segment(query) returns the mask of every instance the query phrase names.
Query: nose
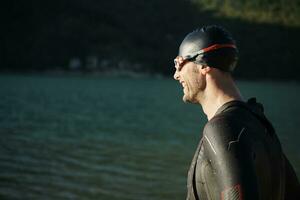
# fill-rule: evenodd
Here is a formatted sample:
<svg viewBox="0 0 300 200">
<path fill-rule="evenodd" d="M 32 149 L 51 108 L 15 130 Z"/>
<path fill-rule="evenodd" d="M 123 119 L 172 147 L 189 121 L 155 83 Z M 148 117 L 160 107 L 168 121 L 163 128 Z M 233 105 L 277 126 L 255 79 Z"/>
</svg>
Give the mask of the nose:
<svg viewBox="0 0 300 200">
<path fill-rule="evenodd" d="M 173 76 L 173 77 L 175 80 L 179 80 L 179 74 L 177 70 L 176 70 Z"/>
</svg>

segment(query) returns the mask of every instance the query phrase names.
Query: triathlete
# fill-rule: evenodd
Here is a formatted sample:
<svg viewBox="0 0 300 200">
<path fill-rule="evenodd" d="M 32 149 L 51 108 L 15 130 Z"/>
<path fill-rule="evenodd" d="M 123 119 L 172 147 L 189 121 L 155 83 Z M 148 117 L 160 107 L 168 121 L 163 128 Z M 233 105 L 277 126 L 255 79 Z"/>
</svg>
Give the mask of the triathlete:
<svg viewBox="0 0 300 200">
<path fill-rule="evenodd" d="M 202 137 L 197 148 L 188 173 L 187 188 L 187 199 L 192 200 L 196 199 L 207 200 L 269 200 L 300 199 L 300 191 L 299 182 L 293 169 L 283 152 L 279 141 L 273 127 L 263 113 L 263 106 L 253 98 L 245 102 L 231 75 L 236 65 L 238 58 L 238 51 L 236 45 L 229 32 L 219 26 L 212 25 L 198 29 L 188 34 L 181 43 L 178 56 L 174 59 L 176 71 L 173 78 L 178 80 L 183 87 L 183 101 L 200 104 L 208 119 L 207 123 L 204 128 Z"/>
</svg>

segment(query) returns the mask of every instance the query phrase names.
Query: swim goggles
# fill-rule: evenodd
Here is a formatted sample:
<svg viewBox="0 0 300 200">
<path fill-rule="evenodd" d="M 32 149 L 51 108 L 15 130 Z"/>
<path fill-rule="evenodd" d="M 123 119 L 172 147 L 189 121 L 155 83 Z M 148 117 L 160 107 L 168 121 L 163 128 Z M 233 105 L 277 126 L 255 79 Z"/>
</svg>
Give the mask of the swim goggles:
<svg viewBox="0 0 300 200">
<path fill-rule="evenodd" d="M 236 46 L 233 44 L 215 44 L 208 47 L 202 49 L 184 57 L 180 56 L 177 56 L 174 60 L 175 68 L 179 70 L 181 70 L 186 63 L 191 61 L 195 61 L 196 57 L 207 52 L 216 50 L 222 48 L 232 48 L 236 49 Z"/>
</svg>

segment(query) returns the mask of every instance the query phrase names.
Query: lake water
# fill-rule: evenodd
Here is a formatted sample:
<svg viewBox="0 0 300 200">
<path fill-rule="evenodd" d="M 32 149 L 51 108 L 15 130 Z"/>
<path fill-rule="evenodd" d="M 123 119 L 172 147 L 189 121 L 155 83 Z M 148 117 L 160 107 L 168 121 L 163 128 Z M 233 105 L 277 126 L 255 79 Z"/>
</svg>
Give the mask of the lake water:
<svg viewBox="0 0 300 200">
<path fill-rule="evenodd" d="M 136 200 L 147 199 L 151 200 L 174 199 L 185 199 L 186 187 L 186 177 L 188 168 L 206 120 L 199 106 L 182 103 L 182 89 L 177 82 L 170 79 L 141 78 L 137 79 L 122 78 L 46 77 L 32 76 L 0 75 L 0 199 L 94 199 L 109 200 L 113 199 Z M 300 124 L 300 106 L 298 100 L 300 96 L 300 83 L 270 82 L 255 82 L 239 81 L 238 84 L 245 98 L 256 96 L 259 101 L 264 103 L 266 114 L 273 123 L 276 129 L 284 150 L 295 168 L 299 178 L 300 172 L 300 132 L 298 128 Z"/>
</svg>

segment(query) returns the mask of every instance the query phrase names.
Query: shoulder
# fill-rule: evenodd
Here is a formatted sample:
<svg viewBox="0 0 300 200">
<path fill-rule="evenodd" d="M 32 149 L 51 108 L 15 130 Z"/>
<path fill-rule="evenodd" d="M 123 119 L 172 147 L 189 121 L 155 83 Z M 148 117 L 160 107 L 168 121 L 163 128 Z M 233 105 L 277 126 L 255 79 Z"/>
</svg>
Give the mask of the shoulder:
<svg viewBox="0 0 300 200">
<path fill-rule="evenodd" d="M 214 151 L 224 151 L 228 150 L 229 144 L 233 141 L 237 141 L 242 134 L 246 131 L 243 123 L 238 119 L 225 115 L 221 115 L 212 119 L 205 125 L 203 133 L 203 144 L 207 149 L 211 149 Z"/>
<path fill-rule="evenodd" d="M 235 137 L 238 133 L 244 126 L 244 123 L 239 119 L 232 116 L 224 115 L 220 115 L 218 116 L 213 118 L 208 122 L 207 123 L 204 128 L 203 135 L 204 136 L 211 138 L 221 138 L 219 137 L 228 138 Z"/>
</svg>

